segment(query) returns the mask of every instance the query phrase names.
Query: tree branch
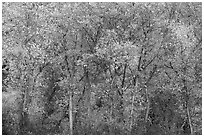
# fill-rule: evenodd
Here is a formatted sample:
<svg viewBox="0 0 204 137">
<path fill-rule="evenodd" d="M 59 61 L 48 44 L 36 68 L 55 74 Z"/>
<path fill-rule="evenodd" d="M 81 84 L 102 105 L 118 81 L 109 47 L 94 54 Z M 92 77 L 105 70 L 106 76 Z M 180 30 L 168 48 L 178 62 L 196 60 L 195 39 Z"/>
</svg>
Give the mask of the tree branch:
<svg viewBox="0 0 204 137">
<path fill-rule="evenodd" d="M 126 63 L 124 67 L 123 78 L 121 87 L 123 88 L 124 86 L 126 73 L 127 64 Z"/>
</svg>

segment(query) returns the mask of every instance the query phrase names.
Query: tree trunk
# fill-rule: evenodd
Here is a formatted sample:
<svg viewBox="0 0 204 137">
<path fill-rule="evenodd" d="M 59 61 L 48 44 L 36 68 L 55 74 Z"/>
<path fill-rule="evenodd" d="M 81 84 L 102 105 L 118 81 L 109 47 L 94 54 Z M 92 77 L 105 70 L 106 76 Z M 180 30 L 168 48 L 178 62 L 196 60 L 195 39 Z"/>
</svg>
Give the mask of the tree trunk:
<svg viewBox="0 0 204 137">
<path fill-rule="evenodd" d="M 28 126 L 28 120 L 27 105 L 27 98 L 28 94 L 27 91 L 24 91 L 22 94 L 20 107 L 20 111 L 19 126 L 19 133 L 17 133 L 21 135 L 24 134 L 25 128 L 28 128 L 29 124 Z"/>
<path fill-rule="evenodd" d="M 147 91 L 147 88 L 145 88 L 145 92 L 146 96 L 147 105 L 145 117 L 145 123 L 146 127 L 144 128 L 145 130 L 145 134 L 147 131 L 147 123 L 148 125 L 147 121 L 148 123 L 148 119 L 150 108 L 150 102 L 149 95 Z"/>
<path fill-rule="evenodd" d="M 69 98 L 69 117 L 70 131 L 70 135 L 73 135 L 73 124 L 72 111 L 72 92 L 70 89 Z"/>
<path fill-rule="evenodd" d="M 147 104 L 147 106 L 145 118 L 145 123 L 147 123 L 148 119 L 149 112 L 150 108 L 150 102 L 149 95 L 147 89 L 148 84 L 150 80 L 151 80 L 155 73 L 157 69 L 157 65 L 154 65 L 154 66 L 151 72 L 150 71 L 150 75 L 145 85 L 144 84 L 145 88 L 144 86 L 146 98 Z"/>
<path fill-rule="evenodd" d="M 183 78 L 184 90 L 183 88 L 184 93 L 183 94 L 186 111 L 189 124 L 191 133 L 192 136 L 194 134 L 192 122 L 189 108 L 189 102 L 190 104 L 189 100 L 190 94 L 187 86 L 187 82 L 185 78 Z M 186 74 L 185 68 L 184 70 L 184 74 Z"/>
<path fill-rule="evenodd" d="M 132 102 L 131 100 L 132 103 L 131 108 L 130 121 L 130 132 L 132 130 L 133 122 L 133 116 L 134 106 L 135 94 L 133 93 L 137 92 L 138 80 L 138 78 L 136 78 L 135 85 L 135 90 L 137 91 L 133 91 L 132 94 Z"/>
<path fill-rule="evenodd" d="M 133 122 L 133 117 L 134 105 L 134 101 L 135 97 L 133 92 L 132 101 L 131 109 L 130 120 L 130 131 L 131 133 Z"/>
<path fill-rule="evenodd" d="M 150 108 L 150 103 L 149 96 L 147 90 L 148 89 L 144 89 L 146 90 L 145 94 L 146 93 L 147 107 L 145 117 L 145 123 L 147 123 L 148 119 L 149 112 Z"/>
<path fill-rule="evenodd" d="M 194 130 L 193 129 L 191 117 L 188 105 L 187 106 L 186 108 L 188 120 L 190 127 L 191 135 L 194 135 Z"/>
<path fill-rule="evenodd" d="M 28 89 L 24 87 L 24 83 L 23 82 L 24 77 L 23 75 L 21 79 L 22 79 L 20 90 L 21 90 L 21 100 L 19 116 L 20 117 L 19 120 L 19 129 L 18 134 L 20 134 L 20 135 L 24 134 L 25 130 L 25 128 L 29 129 L 28 125 L 29 127 L 28 122 L 29 122 L 27 108 L 28 110 L 27 106 L 29 98 L 29 94 Z M 27 81 L 28 83 L 30 82 L 28 81 Z M 28 86 L 30 86 L 29 84 Z"/>
<path fill-rule="evenodd" d="M 90 117 L 91 109 L 91 105 L 90 101 L 91 97 L 91 84 L 89 79 L 89 75 L 88 71 L 86 67 L 84 67 L 85 79 L 85 88 L 86 86 L 85 93 L 85 104 L 87 108 L 87 113 L 89 119 Z"/>
<path fill-rule="evenodd" d="M 90 118 L 91 111 L 91 107 L 90 100 L 91 90 L 88 89 L 86 92 L 87 92 L 87 96 L 86 100 L 87 110 L 88 118 Z"/>
</svg>

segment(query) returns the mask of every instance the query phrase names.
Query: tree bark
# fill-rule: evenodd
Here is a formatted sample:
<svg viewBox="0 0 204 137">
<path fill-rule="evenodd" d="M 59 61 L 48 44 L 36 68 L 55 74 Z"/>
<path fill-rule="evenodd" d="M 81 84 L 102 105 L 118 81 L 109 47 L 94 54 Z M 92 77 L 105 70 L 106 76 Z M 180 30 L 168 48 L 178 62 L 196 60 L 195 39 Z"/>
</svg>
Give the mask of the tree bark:
<svg viewBox="0 0 204 137">
<path fill-rule="evenodd" d="M 149 95 L 147 89 L 148 84 L 150 80 L 151 80 L 155 73 L 157 69 L 157 66 L 155 65 L 150 73 L 150 75 L 146 83 L 144 89 L 145 87 L 145 92 L 147 104 L 147 106 L 145 118 L 145 123 L 147 123 L 148 119 L 149 112 L 150 108 L 150 102 Z"/>
<path fill-rule="evenodd" d="M 28 122 L 29 122 L 27 110 L 28 109 L 27 107 L 29 94 L 27 88 L 24 87 L 23 79 L 26 77 L 22 76 L 21 80 L 20 84 L 21 82 L 21 88 L 20 86 L 21 94 L 21 101 L 20 108 L 19 117 L 20 115 L 19 122 L 19 129 L 18 134 L 22 135 L 23 133 L 24 135 L 25 128 L 29 128 L 28 125 L 29 127 Z M 27 82 L 29 82 L 28 80 Z"/>
<path fill-rule="evenodd" d="M 73 135 L 73 123 L 72 110 L 72 90 L 70 90 L 69 97 L 69 117 L 70 131 L 70 135 Z"/>
<path fill-rule="evenodd" d="M 132 102 L 131 108 L 130 121 L 130 132 L 132 129 L 133 122 L 133 118 L 134 104 L 134 100 L 135 98 L 134 93 L 133 91 Z"/>
<path fill-rule="evenodd" d="M 147 125 L 148 119 L 150 108 L 150 104 L 149 95 L 147 91 L 147 88 L 145 88 L 145 92 L 146 96 L 147 105 L 145 117 L 145 125 L 146 125 L 144 129 L 145 129 L 145 134 L 147 131 Z"/>
<path fill-rule="evenodd" d="M 191 116 L 189 108 L 189 95 L 190 97 L 189 93 L 190 94 L 187 86 L 187 82 L 185 78 L 183 78 L 184 90 L 183 88 L 184 92 L 183 95 L 185 103 L 185 107 L 186 111 L 189 124 L 191 133 L 192 136 L 194 134 L 193 127 L 192 123 Z M 184 69 L 184 74 L 186 74 L 186 69 Z"/>
<path fill-rule="evenodd" d="M 134 106 L 135 94 L 133 93 L 137 92 L 138 80 L 138 78 L 136 78 L 135 83 L 135 90 L 137 91 L 133 91 L 132 94 L 132 102 L 131 100 L 132 103 L 131 108 L 130 121 L 130 132 L 132 130 L 133 122 L 133 116 Z"/>
<path fill-rule="evenodd" d="M 91 84 L 89 79 L 89 75 L 88 71 L 86 67 L 84 67 L 85 79 L 85 85 L 86 89 L 85 90 L 85 104 L 87 108 L 88 119 L 89 117 L 90 119 L 91 107 L 90 100 L 91 96 L 90 98 L 91 94 Z"/>
<path fill-rule="evenodd" d="M 70 131 L 69 129 L 70 133 L 68 134 L 73 135 L 73 113 L 72 115 L 73 111 L 72 109 L 73 105 L 72 98 L 73 91 L 73 87 L 71 86 L 75 83 L 73 83 L 74 73 L 74 68 L 72 68 L 72 72 L 69 71 L 69 68 L 68 57 L 66 54 L 65 59 L 67 73 L 66 71 L 67 75 L 66 73 L 67 77 L 68 80 L 68 75 L 70 76 L 70 80 L 71 80 L 69 84 L 69 89 L 68 87 L 69 93 L 69 125 Z"/>
<path fill-rule="evenodd" d="M 193 129 L 191 117 L 188 105 L 187 106 L 186 108 L 188 120 L 190 127 L 191 135 L 194 135 L 194 130 Z"/>
<path fill-rule="evenodd" d="M 149 96 L 147 90 L 148 89 L 144 89 L 147 91 L 145 91 L 147 103 L 147 107 L 145 117 L 145 123 L 147 123 L 148 119 L 149 112 L 150 108 L 150 103 Z"/>
</svg>

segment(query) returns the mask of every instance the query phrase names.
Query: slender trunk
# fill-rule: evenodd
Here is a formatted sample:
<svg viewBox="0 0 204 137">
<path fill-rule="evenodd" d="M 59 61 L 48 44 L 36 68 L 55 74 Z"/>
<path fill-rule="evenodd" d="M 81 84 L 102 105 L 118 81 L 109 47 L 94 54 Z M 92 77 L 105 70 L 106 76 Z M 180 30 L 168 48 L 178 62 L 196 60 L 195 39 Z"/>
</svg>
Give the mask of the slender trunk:
<svg viewBox="0 0 204 137">
<path fill-rule="evenodd" d="M 73 130 L 76 128 L 78 120 L 80 119 L 76 118 L 79 116 L 80 110 L 80 106 L 84 103 L 82 103 L 84 95 L 85 95 L 85 85 L 84 88 L 82 92 L 82 94 L 77 102 L 75 106 L 76 109 L 77 107 L 77 111 L 74 113 L 72 114 L 74 115 L 73 118 Z"/>
<path fill-rule="evenodd" d="M 145 123 L 149 122 L 148 121 L 148 117 L 150 108 L 150 101 L 148 99 L 147 103 L 147 107 L 145 117 Z"/>
<path fill-rule="evenodd" d="M 191 133 L 192 136 L 194 134 L 193 127 L 192 123 L 191 116 L 189 108 L 189 99 L 190 95 L 187 85 L 187 80 L 186 82 L 185 78 L 183 78 L 184 90 L 183 96 L 184 98 L 186 111 L 189 124 Z M 186 74 L 185 68 L 184 71 L 185 73 L 183 74 Z"/>
<path fill-rule="evenodd" d="M 70 131 L 70 135 L 73 135 L 73 124 L 72 111 L 72 92 L 70 89 L 69 98 L 69 117 Z"/>
<path fill-rule="evenodd" d="M 91 84 L 89 79 L 89 75 L 88 71 L 86 67 L 84 67 L 85 79 L 85 85 L 86 89 L 85 94 L 86 99 L 85 100 L 85 104 L 87 108 L 88 118 L 90 118 L 91 108 L 90 98 L 91 94 Z"/>
<path fill-rule="evenodd" d="M 24 122 L 25 124 L 24 119 L 25 111 L 24 113 L 25 107 L 24 108 L 25 104 L 25 92 L 23 92 L 21 97 L 22 101 L 21 99 L 20 109 L 20 113 L 18 114 L 20 114 L 19 123 L 19 127 L 18 131 L 19 129 L 18 134 L 22 135 L 23 134 L 24 124 L 25 126 Z"/>
<path fill-rule="evenodd" d="M 118 89 L 119 99 L 118 110 L 120 117 L 119 115 L 120 118 L 119 119 L 120 123 L 121 121 L 124 122 L 124 113 L 123 115 L 124 111 L 124 99 L 123 95 L 125 90 L 124 89 L 125 85 L 125 81 L 126 75 L 127 64 L 125 64 L 122 77 L 123 77 L 122 80 L 120 89 Z"/>
<path fill-rule="evenodd" d="M 147 90 L 148 89 L 144 89 L 146 90 L 146 94 L 147 106 L 145 117 L 145 123 L 147 123 L 148 119 L 149 112 L 150 108 L 150 103 L 149 96 Z"/>
<path fill-rule="evenodd" d="M 147 106 L 145 118 L 145 123 L 147 123 L 148 119 L 148 117 L 150 109 L 150 102 L 149 95 L 147 89 L 148 84 L 150 80 L 151 80 L 155 73 L 157 69 L 157 65 L 154 65 L 154 66 L 147 81 L 145 85 L 145 92 L 146 96 Z"/>
<path fill-rule="evenodd" d="M 110 121 L 112 122 L 113 109 L 113 104 L 114 106 L 113 102 L 111 102 L 110 113 Z M 111 101 L 112 101 L 112 100 L 111 99 Z"/>
<path fill-rule="evenodd" d="M 186 108 L 188 120 L 190 127 L 191 135 L 195 134 L 194 133 L 193 127 L 192 124 L 191 117 L 188 105 Z"/>
<path fill-rule="evenodd" d="M 148 123 L 148 119 L 150 108 L 150 101 L 148 93 L 146 88 L 145 87 L 145 91 L 147 104 L 145 118 L 145 125 L 146 125 L 144 129 L 145 131 L 143 132 L 147 133 L 147 130 L 148 126 L 147 128 Z"/>
<path fill-rule="evenodd" d="M 91 111 L 90 100 L 90 93 L 88 93 L 87 96 L 87 109 L 88 113 L 87 111 L 88 115 L 88 118 L 90 118 Z M 91 91 L 86 91 L 89 92 Z"/>
<path fill-rule="evenodd" d="M 165 124 L 164 122 L 165 128 L 164 127 L 165 131 L 164 129 L 165 135 L 170 135 L 170 132 L 168 120 L 168 114 L 165 114 Z M 172 126 L 172 125 L 171 124 L 171 126 Z"/>
<path fill-rule="evenodd" d="M 110 117 L 109 118 L 111 124 L 113 121 L 113 114 L 114 104 L 115 106 L 114 100 L 116 93 L 117 92 L 113 91 L 114 94 L 110 96 L 109 97 L 111 103 L 110 106 Z M 112 78 L 112 81 L 110 85 L 110 91 L 112 91 L 114 84 L 114 82 L 115 78 Z M 112 131 L 111 125 L 109 128 L 110 132 L 110 134 L 114 133 Z"/>
<path fill-rule="evenodd" d="M 131 109 L 130 120 L 130 129 L 129 127 L 130 131 L 132 130 L 133 120 L 133 115 L 134 105 L 134 101 L 135 97 L 133 92 L 132 101 Z"/>
<path fill-rule="evenodd" d="M 25 92 L 27 91 L 23 92 L 21 97 L 22 101 L 21 99 L 21 103 L 20 107 L 21 105 L 19 116 L 20 116 L 19 121 L 19 133 L 17 134 L 22 134 L 20 135 L 24 134 L 24 131 L 26 127 L 27 129 L 29 125 L 28 124 L 29 121 L 28 120 L 27 105 L 27 94 L 29 94 Z"/>
<path fill-rule="evenodd" d="M 112 125 L 113 120 L 112 116 L 113 112 L 113 103 L 111 99 L 110 113 L 109 120 Z M 109 133 L 112 134 L 113 132 L 112 128 L 113 127 L 109 126 Z"/>
<path fill-rule="evenodd" d="M 25 128 L 29 128 L 27 127 L 28 125 L 28 119 L 27 106 L 29 94 L 27 90 L 28 89 L 23 87 L 24 83 L 22 81 L 21 85 L 21 89 L 20 87 L 21 93 L 21 101 L 20 108 L 19 117 L 20 115 L 19 122 L 19 129 L 18 134 L 22 134 L 20 135 L 24 134 L 24 132 Z"/>
<path fill-rule="evenodd" d="M 72 135 L 73 133 L 73 114 L 72 113 L 73 109 L 72 111 L 73 104 L 72 99 L 73 89 L 71 85 L 73 84 L 74 73 L 74 69 L 73 67 L 71 73 L 70 70 L 68 61 L 68 57 L 66 54 L 65 58 L 66 68 L 67 73 L 66 71 L 67 79 L 69 76 L 71 80 L 70 84 L 71 83 L 70 87 L 69 88 L 69 124 L 70 128 L 69 126 L 70 130 L 70 133 L 68 134 Z"/>
<path fill-rule="evenodd" d="M 87 79 L 86 83 L 87 81 L 86 85 L 87 83 L 86 96 L 86 101 L 85 105 L 87 106 L 87 110 L 88 118 L 90 118 L 91 110 L 91 102 L 90 104 L 91 99 L 90 101 L 91 97 L 90 98 L 91 94 L 91 85 L 88 78 Z"/>
<path fill-rule="evenodd" d="M 132 103 L 131 108 L 130 121 L 130 132 L 132 130 L 133 122 L 133 116 L 134 106 L 135 94 L 133 93 L 137 92 L 138 80 L 137 82 L 138 78 L 136 78 L 135 83 L 135 90 L 137 91 L 132 91 Z"/>
</svg>

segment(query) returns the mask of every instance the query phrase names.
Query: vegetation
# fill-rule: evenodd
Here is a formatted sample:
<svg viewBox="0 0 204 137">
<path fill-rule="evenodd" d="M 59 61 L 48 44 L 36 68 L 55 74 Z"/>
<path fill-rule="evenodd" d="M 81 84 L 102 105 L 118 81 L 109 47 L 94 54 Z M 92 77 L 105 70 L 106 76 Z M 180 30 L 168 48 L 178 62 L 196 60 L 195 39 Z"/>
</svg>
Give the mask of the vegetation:
<svg viewBox="0 0 204 137">
<path fill-rule="evenodd" d="M 2 134 L 26 135 L 30 134 L 35 135 L 43 134 L 47 135 L 56 134 L 111 135 L 122 134 L 131 135 L 160 135 L 202 134 L 202 91 L 201 87 L 202 77 L 202 3 L 92 3 L 51 3 L 47 2 L 11 3 L 3 2 L 2 7 L 2 110 Z"/>
</svg>

